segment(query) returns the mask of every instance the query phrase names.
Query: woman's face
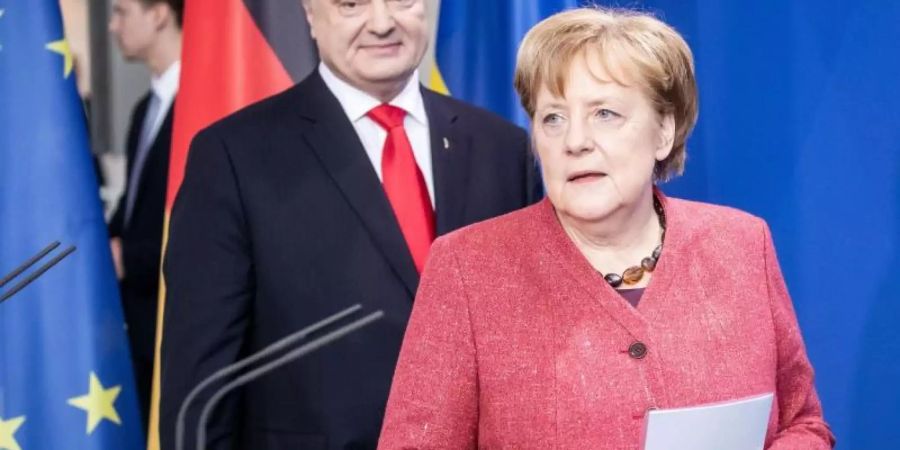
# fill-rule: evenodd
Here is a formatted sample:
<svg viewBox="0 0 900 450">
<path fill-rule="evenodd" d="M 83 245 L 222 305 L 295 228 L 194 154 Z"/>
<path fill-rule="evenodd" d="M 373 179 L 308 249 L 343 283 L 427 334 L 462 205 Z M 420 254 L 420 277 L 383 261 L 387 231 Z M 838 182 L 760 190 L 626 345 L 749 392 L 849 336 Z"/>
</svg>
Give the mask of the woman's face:
<svg viewBox="0 0 900 450">
<path fill-rule="evenodd" d="M 580 221 L 599 221 L 624 208 L 634 207 L 651 189 L 655 163 L 666 158 L 671 150 L 674 133 L 674 121 L 671 115 L 662 118 L 653 107 L 649 98 L 636 86 L 624 86 L 614 81 L 597 58 L 579 57 L 572 63 L 566 84 L 564 98 L 555 97 L 544 85 L 537 93 L 532 128 L 533 139 L 541 165 L 547 195 L 559 214 Z"/>
</svg>

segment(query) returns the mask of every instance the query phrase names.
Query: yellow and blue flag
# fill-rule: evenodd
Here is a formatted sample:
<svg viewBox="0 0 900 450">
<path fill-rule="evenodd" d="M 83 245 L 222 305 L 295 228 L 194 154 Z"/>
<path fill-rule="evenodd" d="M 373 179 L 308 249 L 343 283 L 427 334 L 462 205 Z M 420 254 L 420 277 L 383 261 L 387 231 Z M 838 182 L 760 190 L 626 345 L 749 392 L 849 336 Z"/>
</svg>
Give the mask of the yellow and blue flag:
<svg viewBox="0 0 900 450">
<path fill-rule="evenodd" d="M 76 91 L 72 54 L 64 37 L 58 0 L 35 0 L 8 2 L 0 0 L 0 278 L 55 240 L 76 250 L 10 299 L 0 303 L 0 450 L 84 449 L 141 449 L 143 436 L 118 291 L 88 141 L 84 111 Z"/>
<path fill-rule="evenodd" d="M 441 0 L 440 11 L 435 49 L 436 70 L 432 71 L 429 84 L 431 88 L 440 91 L 490 110 L 521 126 L 527 126 L 528 119 L 521 107 L 513 86 L 516 53 L 521 40 L 529 29 L 542 19 L 562 10 L 584 3 L 578 0 Z"/>
</svg>

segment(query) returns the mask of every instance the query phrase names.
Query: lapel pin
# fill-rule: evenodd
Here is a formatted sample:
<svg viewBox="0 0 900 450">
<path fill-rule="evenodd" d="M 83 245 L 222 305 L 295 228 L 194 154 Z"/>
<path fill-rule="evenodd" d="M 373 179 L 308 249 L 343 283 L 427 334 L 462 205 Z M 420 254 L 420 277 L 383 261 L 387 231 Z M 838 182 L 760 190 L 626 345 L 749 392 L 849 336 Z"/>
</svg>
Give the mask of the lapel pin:
<svg viewBox="0 0 900 450">
<path fill-rule="evenodd" d="M 444 137 L 443 140 L 444 149 L 447 150 L 451 149 L 450 148 L 450 143 L 448 139 L 449 138 Z"/>
</svg>

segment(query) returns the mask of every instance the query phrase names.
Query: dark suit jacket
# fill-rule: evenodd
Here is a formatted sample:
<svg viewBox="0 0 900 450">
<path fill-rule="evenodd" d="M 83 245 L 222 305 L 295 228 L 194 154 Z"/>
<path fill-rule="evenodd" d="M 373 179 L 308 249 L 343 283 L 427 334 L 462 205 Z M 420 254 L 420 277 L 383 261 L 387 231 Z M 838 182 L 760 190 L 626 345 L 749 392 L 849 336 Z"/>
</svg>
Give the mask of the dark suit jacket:
<svg viewBox="0 0 900 450">
<path fill-rule="evenodd" d="M 124 218 L 128 193 L 128 182 L 109 226 L 110 236 L 121 238 L 123 262 L 126 274 L 120 284 L 124 313 L 128 326 L 143 414 L 148 405 L 154 347 L 160 261 L 172 128 L 173 109 L 171 106 L 150 148 L 139 182 L 131 219 L 126 226 Z M 126 144 L 127 158 L 127 180 L 131 181 L 138 144 L 150 97 L 149 92 L 136 105 L 132 115 Z"/>
<path fill-rule="evenodd" d="M 167 184 L 172 130 L 173 108 L 170 107 L 150 149 L 139 184 L 131 219 L 126 228 L 124 220 L 129 183 L 121 197 L 109 226 L 111 237 L 121 237 L 124 245 L 128 245 L 129 250 L 124 255 L 126 268 L 130 269 L 126 280 L 138 287 L 157 290 Z M 150 97 L 148 92 L 135 106 L 130 122 L 126 144 L 127 160 L 127 180 L 131 181 L 138 144 Z"/>
<path fill-rule="evenodd" d="M 375 449 L 393 371 L 419 278 L 383 188 L 350 121 L 316 71 L 309 78 L 285 92 L 244 109 L 200 132 L 192 143 L 185 177 L 173 209 L 165 267 L 167 287 L 162 356 L 161 439 L 163 449 L 173 449 L 176 412 L 190 389 L 208 374 L 301 328 L 358 302 L 369 311 L 384 310 L 384 319 L 304 359 L 254 382 L 232 401 L 221 406 L 209 430 L 210 448 L 273 449 Z M 524 206 L 535 200 L 537 182 L 525 132 L 491 113 L 423 89 L 431 136 L 436 198 L 436 224 L 438 235 Z M 192 450 L 197 410 L 192 410 L 187 433 Z"/>
</svg>

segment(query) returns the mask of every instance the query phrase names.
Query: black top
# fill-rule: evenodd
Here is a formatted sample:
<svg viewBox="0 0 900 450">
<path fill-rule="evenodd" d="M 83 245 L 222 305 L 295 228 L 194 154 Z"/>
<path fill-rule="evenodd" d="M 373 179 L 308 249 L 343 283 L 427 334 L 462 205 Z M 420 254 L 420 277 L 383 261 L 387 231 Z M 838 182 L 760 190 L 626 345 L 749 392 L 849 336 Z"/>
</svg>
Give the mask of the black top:
<svg viewBox="0 0 900 450">
<path fill-rule="evenodd" d="M 631 306 L 636 308 L 644 292 L 645 288 L 636 288 L 634 289 L 621 289 L 617 291 L 621 296 L 631 304 Z"/>
</svg>

